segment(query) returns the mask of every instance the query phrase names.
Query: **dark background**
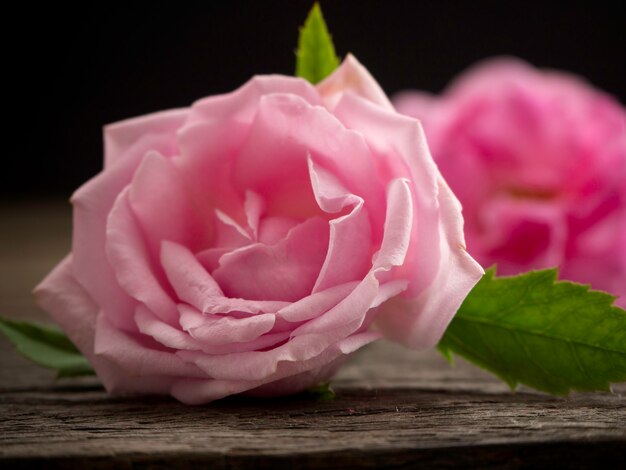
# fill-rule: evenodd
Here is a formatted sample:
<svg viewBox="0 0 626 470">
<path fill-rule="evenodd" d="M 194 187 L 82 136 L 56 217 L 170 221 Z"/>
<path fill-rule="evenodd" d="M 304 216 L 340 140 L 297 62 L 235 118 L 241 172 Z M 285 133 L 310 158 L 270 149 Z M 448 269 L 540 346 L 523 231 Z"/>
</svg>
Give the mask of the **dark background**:
<svg viewBox="0 0 626 470">
<path fill-rule="evenodd" d="M 22 6 L 18 13 L 4 13 L 2 33 L 5 124 L 1 191 L 3 200 L 42 197 L 68 197 L 76 187 L 100 170 L 102 159 L 101 125 L 171 107 L 187 106 L 202 96 L 233 90 L 253 75 L 263 73 L 293 74 L 298 30 L 313 2 L 309 0 L 257 1 L 205 1 L 192 6 L 186 2 L 152 3 L 145 6 L 116 6 L 101 1 L 97 6 L 59 7 Z M 375 1 L 321 0 L 321 4 L 339 55 L 352 52 L 364 63 L 389 94 L 410 87 L 439 92 L 452 77 L 480 58 L 504 54 L 520 56 L 536 65 L 573 71 L 626 103 L 626 17 L 617 12 L 620 4 L 531 1 Z"/>
</svg>

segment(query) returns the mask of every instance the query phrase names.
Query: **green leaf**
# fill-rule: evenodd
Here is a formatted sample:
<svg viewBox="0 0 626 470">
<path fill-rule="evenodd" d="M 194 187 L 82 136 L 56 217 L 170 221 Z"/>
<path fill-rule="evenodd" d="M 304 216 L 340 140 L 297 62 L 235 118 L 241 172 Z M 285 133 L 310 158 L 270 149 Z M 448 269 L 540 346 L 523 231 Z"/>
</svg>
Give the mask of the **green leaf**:
<svg viewBox="0 0 626 470">
<path fill-rule="evenodd" d="M 564 395 L 573 390 L 582 391 L 609 390 L 610 383 L 626 381 L 626 311 L 612 305 L 615 297 L 603 292 L 589 290 L 589 286 L 557 280 L 557 269 L 534 271 L 517 276 L 496 278 L 494 269 L 490 269 L 466 299 L 445 333 L 438 347 L 448 357 L 452 351 L 473 363 L 494 373 L 508 383 L 513 390 L 519 382 L 551 394 Z"/>
<path fill-rule="evenodd" d="M 319 401 L 331 401 L 335 398 L 336 394 L 328 382 L 324 382 L 319 384 L 308 389 L 306 393 L 311 396 L 315 398 Z"/>
<path fill-rule="evenodd" d="M 22 355 L 41 366 L 57 370 L 57 377 L 68 377 L 95 374 L 89 363 L 85 358 L 59 328 L 34 323 L 11 320 L 0 316 L 0 330 L 11 342 Z"/>
<path fill-rule="evenodd" d="M 296 76 L 304 78 L 313 84 L 316 84 L 328 76 L 339 66 L 340 60 L 336 55 L 333 43 L 322 15 L 321 9 L 318 3 L 315 3 L 308 16 L 302 28 L 300 28 L 296 64 Z"/>
</svg>

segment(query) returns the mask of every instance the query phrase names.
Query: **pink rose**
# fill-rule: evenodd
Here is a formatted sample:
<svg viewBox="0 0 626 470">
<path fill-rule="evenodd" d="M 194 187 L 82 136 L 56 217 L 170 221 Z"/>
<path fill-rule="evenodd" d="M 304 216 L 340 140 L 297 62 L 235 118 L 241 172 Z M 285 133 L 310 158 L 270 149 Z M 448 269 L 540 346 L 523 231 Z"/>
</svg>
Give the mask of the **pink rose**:
<svg viewBox="0 0 626 470">
<path fill-rule="evenodd" d="M 441 98 L 417 92 L 406 92 L 398 96 L 395 103 L 399 111 L 422 119 L 436 163 L 463 205 L 469 251 L 485 267 L 497 262 L 501 274 L 514 274 L 536 268 L 559 266 L 562 278 L 590 284 L 595 288 L 620 296 L 617 305 L 626 306 L 626 112 L 618 102 L 576 77 L 562 73 L 538 71 L 517 59 L 498 59 L 479 64 L 455 81 Z"/>
<path fill-rule="evenodd" d="M 277 395 L 298 392 L 330 377 L 350 353 L 380 336 L 371 326 L 376 317 L 381 332 L 414 348 L 426 348 L 435 345 L 460 304 L 483 271 L 465 251 L 460 206 L 434 166 L 417 120 L 397 114 L 376 82 L 352 56 L 335 73 L 316 88 L 298 77 L 258 76 L 233 93 L 201 99 L 190 108 L 164 112 L 116 123 L 105 128 L 105 169 L 73 194 L 74 224 L 72 253 L 35 289 L 40 302 L 87 357 L 110 393 L 167 393 L 188 404 L 204 403 L 232 394 Z"/>
</svg>

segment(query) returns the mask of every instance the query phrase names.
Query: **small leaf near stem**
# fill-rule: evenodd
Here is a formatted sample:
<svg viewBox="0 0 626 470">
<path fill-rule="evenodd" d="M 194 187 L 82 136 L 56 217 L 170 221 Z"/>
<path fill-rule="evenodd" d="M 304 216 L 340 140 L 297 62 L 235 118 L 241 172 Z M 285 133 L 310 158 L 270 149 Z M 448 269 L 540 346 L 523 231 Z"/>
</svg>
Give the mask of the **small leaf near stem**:
<svg viewBox="0 0 626 470">
<path fill-rule="evenodd" d="M 615 297 L 603 292 L 589 290 L 589 286 L 566 281 L 557 281 L 557 269 L 547 269 L 510 277 L 495 277 L 495 269 L 490 269 L 467 297 L 438 345 L 439 350 L 449 359 L 453 352 L 500 377 L 513 389 L 520 383 L 551 394 L 564 395 L 573 390 L 582 391 L 610 390 L 610 383 L 626 381 L 626 311 L 613 305 Z"/>
<path fill-rule="evenodd" d="M 296 76 L 304 78 L 313 84 L 317 84 L 329 75 L 339 66 L 340 60 L 336 54 L 332 39 L 329 33 L 320 8 L 319 3 L 315 3 L 308 16 L 304 24 L 300 29 L 298 48 L 296 54 Z"/>
<path fill-rule="evenodd" d="M 328 382 L 324 382 L 310 388 L 306 392 L 307 394 L 315 398 L 319 401 L 332 401 L 336 395 L 334 391 Z"/>
<path fill-rule="evenodd" d="M 89 375 L 94 375 L 94 371 L 87 360 L 61 330 L 55 327 L 22 321 L 17 321 L 0 317 L 0 330 L 23 356 L 41 366 L 57 370 L 57 378 Z"/>
</svg>

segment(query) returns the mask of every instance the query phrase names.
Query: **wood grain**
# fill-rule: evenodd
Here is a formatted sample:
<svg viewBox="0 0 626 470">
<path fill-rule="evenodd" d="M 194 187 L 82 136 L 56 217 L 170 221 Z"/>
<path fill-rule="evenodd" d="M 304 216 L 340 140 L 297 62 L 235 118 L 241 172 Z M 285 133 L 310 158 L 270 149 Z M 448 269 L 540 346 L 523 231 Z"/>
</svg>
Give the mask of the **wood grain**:
<svg viewBox="0 0 626 470">
<path fill-rule="evenodd" d="M 305 395 L 276 399 L 229 398 L 206 406 L 188 407 L 166 397 L 108 397 L 95 378 L 55 381 L 52 372 L 36 367 L 15 354 L 3 338 L 0 342 L 0 468 L 138 468 L 145 469 L 178 468 L 258 469 L 421 468 L 473 467 L 488 468 L 524 468 L 533 467 L 588 468 L 604 464 L 626 469 L 626 386 L 617 386 L 612 394 L 575 394 L 561 399 L 523 389 L 513 395 L 504 384 L 461 360 L 453 369 L 434 352 L 418 353 L 382 341 L 358 352 L 333 381 L 337 396 L 332 402 L 319 402 Z M 70 219 L 67 205 L 53 203 L 0 206 L 2 225 L 0 260 L 0 311 L 11 316 L 45 319 L 32 303 L 29 291 L 69 248 Z"/>
</svg>

